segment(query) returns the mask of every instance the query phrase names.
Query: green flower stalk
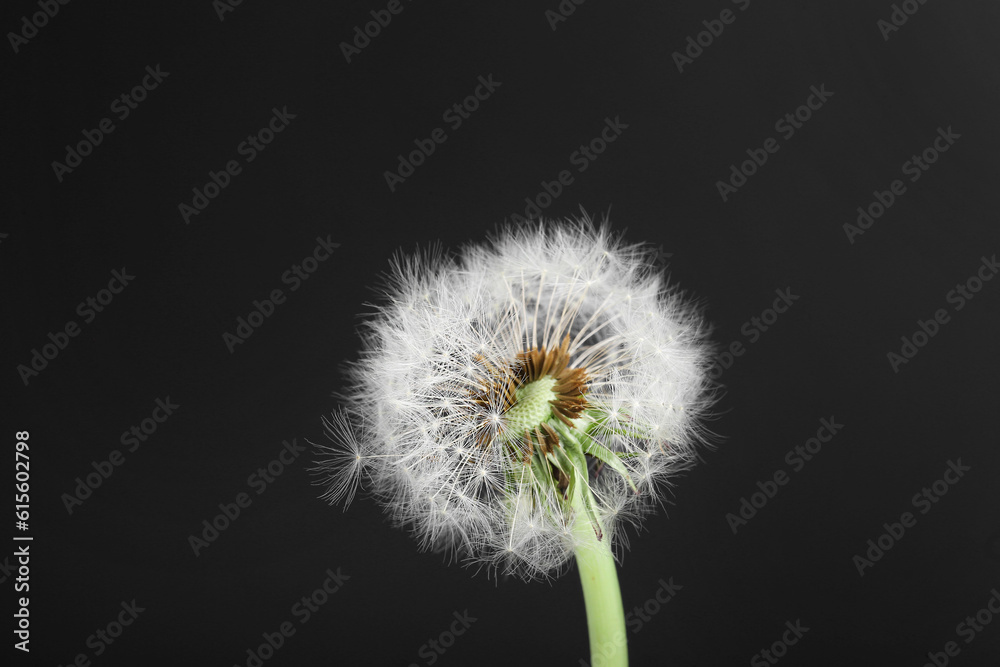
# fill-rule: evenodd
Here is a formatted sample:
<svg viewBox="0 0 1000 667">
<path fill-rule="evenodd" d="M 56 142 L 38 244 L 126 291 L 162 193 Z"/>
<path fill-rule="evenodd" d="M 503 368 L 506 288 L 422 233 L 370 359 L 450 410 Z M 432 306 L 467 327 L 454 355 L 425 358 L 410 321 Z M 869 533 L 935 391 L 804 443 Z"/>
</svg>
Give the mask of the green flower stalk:
<svg viewBox="0 0 1000 667">
<path fill-rule="evenodd" d="M 623 525 L 635 522 L 654 505 L 666 480 L 692 463 L 695 447 L 704 440 L 700 425 L 713 400 L 707 374 L 709 359 L 702 319 L 652 264 L 656 249 L 630 244 L 585 220 L 504 229 L 487 245 L 471 245 L 458 256 L 431 253 L 396 260 L 386 283 L 384 301 L 364 323 L 361 357 L 349 366 L 350 384 L 340 409 L 326 422 L 333 446 L 320 448 L 326 457 L 317 463 L 327 500 L 350 502 L 362 481 L 398 524 L 411 529 L 423 548 L 444 548 L 468 563 L 483 565 L 530 580 L 555 576 L 576 560 L 586 603 L 592 660 L 602 665 L 627 665 L 627 640 L 613 548 Z"/>
<path fill-rule="evenodd" d="M 581 522 L 576 529 L 581 542 L 576 551 L 576 561 L 582 586 L 587 615 L 589 640 L 592 664 L 599 664 L 603 667 L 624 667 L 628 664 L 627 641 L 624 613 L 615 564 L 609 541 L 597 539 Z M 575 508 L 580 512 L 584 503 L 583 496 L 590 490 L 581 486 L 576 496 Z"/>
</svg>

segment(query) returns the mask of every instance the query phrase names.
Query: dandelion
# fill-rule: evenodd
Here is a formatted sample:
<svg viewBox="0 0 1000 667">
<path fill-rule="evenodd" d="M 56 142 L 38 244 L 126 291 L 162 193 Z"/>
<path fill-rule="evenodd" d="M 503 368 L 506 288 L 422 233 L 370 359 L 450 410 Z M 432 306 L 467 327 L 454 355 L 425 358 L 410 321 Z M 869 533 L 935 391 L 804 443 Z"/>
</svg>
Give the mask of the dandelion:
<svg viewBox="0 0 1000 667">
<path fill-rule="evenodd" d="M 697 309 L 665 281 L 662 270 L 655 267 L 656 247 L 630 243 L 587 218 L 500 229 L 487 244 L 466 246 L 457 256 L 436 249 L 394 259 L 380 302 L 362 324 L 362 351 L 348 367 L 349 383 L 342 406 L 325 424 L 333 445 L 319 448 L 326 457 L 316 463 L 327 501 L 349 503 L 360 485 L 371 491 L 398 525 L 409 527 L 423 548 L 443 550 L 456 558 L 530 580 L 557 576 L 575 558 L 583 585 L 592 656 L 600 654 L 605 665 L 627 665 L 624 619 L 612 545 L 622 544 L 622 529 L 655 507 L 668 480 L 693 462 L 697 446 L 707 440 L 703 423 L 714 398 L 707 371 L 710 362 L 706 327 Z"/>
</svg>

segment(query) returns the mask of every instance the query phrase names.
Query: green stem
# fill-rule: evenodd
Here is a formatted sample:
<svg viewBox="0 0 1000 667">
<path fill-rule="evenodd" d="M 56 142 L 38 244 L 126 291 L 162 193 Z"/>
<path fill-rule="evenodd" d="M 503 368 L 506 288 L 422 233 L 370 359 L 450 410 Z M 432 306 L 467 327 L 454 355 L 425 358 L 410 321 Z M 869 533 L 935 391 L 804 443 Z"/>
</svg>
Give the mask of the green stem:
<svg viewBox="0 0 1000 667">
<path fill-rule="evenodd" d="M 627 667 L 628 662 L 627 639 L 622 599 L 618 582 L 615 562 L 610 547 L 610 535 L 605 532 L 602 540 L 598 538 L 593 526 L 586 513 L 583 494 L 592 494 L 585 478 L 577 481 L 573 495 L 573 510 L 578 518 L 574 526 L 574 534 L 582 541 L 575 554 L 583 591 L 587 617 L 592 667 Z"/>
</svg>

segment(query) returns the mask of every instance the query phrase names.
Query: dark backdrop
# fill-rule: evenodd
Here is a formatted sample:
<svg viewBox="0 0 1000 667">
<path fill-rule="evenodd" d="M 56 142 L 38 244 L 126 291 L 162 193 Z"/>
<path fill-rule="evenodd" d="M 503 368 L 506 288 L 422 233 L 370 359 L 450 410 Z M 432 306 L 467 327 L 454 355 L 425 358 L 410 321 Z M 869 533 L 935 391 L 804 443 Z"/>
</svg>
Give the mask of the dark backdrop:
<svg viewBox="0 0 1000 667">
<path fill-rule="evenodd" d="M 516 214 L 604 214 L 633 241 L 652 242 L 675 282 L 704 304 L 721 350 L 717 374 L 726 391 L 712 428 L 723 438 L 696 469 L 677 479 L 666 507 L 634 534 L 620 570 L 633 665 L 770 664 L 761 650 L 788 665 L 922 665 L 931 658 L 963 666 L 995 664 L 1000 628 L 988 606 L 1000 583 L 997 429 L 997 229 L 998 7 L 985 2 L 672 3 L 586 2 L 508 3 L 403 2 L 395 15 L 382 3 L 95 3 L 15 0 L 3 9 L 4 205 L 0 242 L 4 319 L 4 510 L 13 514 L 17 431 L 29 431 L 30 499 L 28 530 L 7 522 L 9 536 L 30 536 L 30 657 L 7 646 L 19 664 L 129 665 L 181 660 L 196 664 L 239 665 L 284 623 L 295 631 L 264 664 L 578 664 L 588 657 L 584 613 L 575 571 L 549 584 L 487 578 L 423 552 L 363 497 L 345 513 L 318 500 L 307 442 L 323 442 L 321 417 L 333 408 L 341 362 L 355 355 L 357 318 L 393 252 L 439 241 L 448 248 L 479 239 Z M 243 342 L 223 338 L 276 288 L 286 298 Z M 294 292 L 281 276 L 313 252 L 319 241 L 339 245 Z M 251 501 L 214 540 L 195 550 L 190 539 L 239 497 Z M 15 540 L 0 560 L 8 614 L 17 611 Z M 298 602 L 324 584 L 329 572 L 339 577 L 339 589 L 305 619 Z M 399 163 L 438 129 L 436 148 L 411 172 Z M 466 612 L 469 626 L 460 636 L 440 636 Z M 274 477 L 255 476 L 286 451 Z M 775 318 L 776 290 L 793 304 Z M 271 122 L 280 132 L 243 145 Z M 811 445 L 810 459 L 787 453 Z"/>
</svg>

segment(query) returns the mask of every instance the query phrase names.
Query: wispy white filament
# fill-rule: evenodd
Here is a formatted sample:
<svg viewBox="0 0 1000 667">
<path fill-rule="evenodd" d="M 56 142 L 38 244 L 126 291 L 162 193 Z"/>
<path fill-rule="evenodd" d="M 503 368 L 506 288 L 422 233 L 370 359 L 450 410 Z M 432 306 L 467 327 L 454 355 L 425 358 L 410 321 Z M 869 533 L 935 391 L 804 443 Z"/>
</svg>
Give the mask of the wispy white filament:
<svg viewBox="0 0 1000 667">
<path fill-rule="evenodd" d="M 411 528 L 424 548 L 446 549 L 454 555 L 530 579 L 551 576 L 571 559 L 576 545 L 571 523 L 587 517 L 567 517 L 555 492 L 541 499 L 529 480 L 531 472 L 499 444 L 522 435 L 509 432 L 500 396 L 476 401 L 477 392 L 491 383 L 489 368 L 512 368 L 519 354 L 534 346 L 552 349 L 570 335 L 570 367 L 588 369 L 587 401 L 604 419 L 591 427 L 591 436 L 622 458 L 640 493 L 634 493 L 621 476 L 605 470 L 590 478 L 606 540 L 616 538 L 623 522 L 634 522 L 655 504 L 668 478 L 694 461 L 695 445 L 704 441 L 703 420 L 714 398 L 707 374 L 709 359 L 705 326 L 696 308 L 665 282 L 662 270 L 654 266 L 655 248 L 627 244 L 608 230 L 585 220 L 505 228 L 486 244 L 467 246 L 457 257 L 434 250 L 394 260 L 381 301 L 363 323 L 361 357 L 350 365 L 350 385 L 341 408 L 326 424 L 333 445 L 322 449 L 327 457 L 318 462 L 328 501 L 351 500 L 360 482 L 371 490 L 396 522 Z"/>
</svg>

